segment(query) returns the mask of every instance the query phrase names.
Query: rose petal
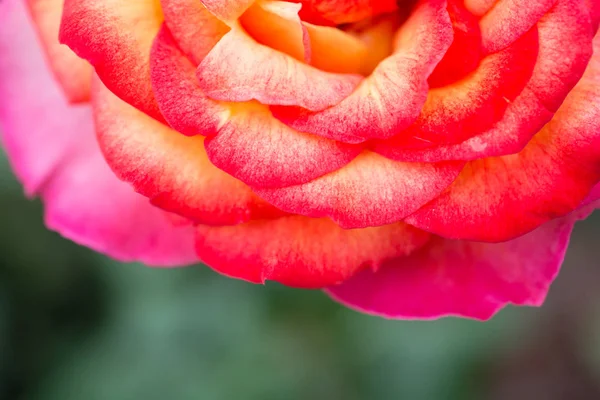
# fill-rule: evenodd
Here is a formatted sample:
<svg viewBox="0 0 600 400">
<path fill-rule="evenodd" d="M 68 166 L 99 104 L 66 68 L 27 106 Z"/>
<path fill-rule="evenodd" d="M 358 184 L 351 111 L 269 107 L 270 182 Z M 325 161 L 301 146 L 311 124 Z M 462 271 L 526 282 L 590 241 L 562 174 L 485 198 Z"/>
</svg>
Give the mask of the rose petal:
<svg viewBox="0 0 600 400">
<path fill-rule="evenodd" d="M 482 48 L 488 54 L 500 51 L 508 46 L 532 28 L 557 2 L 557 0 L 540 0 L 534 1 L 512 0 L 498 0 L 497 4 L 481 19 Z"/>
<path fill-rule="evenodd" d="M 263 283 L 267 280 L 273 280 L 290 286 L 306 288 L 319 288 L 345 280 L 359 270 L 371 267 L 376 269 L 385 259 L 408 254 L 424 244 L 430 238 L 427 234 L 401 223 L 381 227 L 356 230 L 345 230 L 328 220 L 291 216 L 272 221 L 253 221 L 245 224 L 229 227 L 218 227 L 198 226 L 196 247 L 199 257 L 208 265 L 222 274 L 256 283 Z"/>
<path fill-rule="evenodd" d="M 74 241 L 124 261 L 141 261 L 150 265 L 183 265 L 197 261 L 193 248 L 193 227 L 174 227 L 166 213 L 150 205 L 146 198 L 133 192 L 128 185 L 118 180 L 110 170 L 99 151 L 94 135 L 92 119 L 89 107 L 69 105 L 44 62 L 41 51 L 22 1 L 6 0 L 0 3 L 0 106 L 0 123 L 3 142 L 12 165 L 29 194 L 39 193 L 44 201 L 47 226 Z"/>
<path fill-rule="evenodd" d="M 66 44 L 78 55 L 91 63 L 102 80 L 113 93 L 159 121 L 163 121 L 151 88 L 149 62 L 150 48 L 163 20 L 159 1 L 152 0 L 141 0 L 133 2 L 117 0 L 65 0 L 59 38 L 62 43 Z"/>
<path fill-rule="evenodd" d="M 201 0 L 202 4 L 214 15 L 221 20 L 230 23 L 239 18 L 256 0 Z"/>
<path fill-rule="evenodd" d="M 429 77 L 428 82 L 432 88 L 448 85 L 457 81 L 465 77 L 470 73 L 476 70 L 479 65 L 482 58 L 481 37 L 481 32 L 478 19 L 465 8 L 464 1 L 460 0 L 448 0 L 448 12 L 453 25 L 454 38 L 451 45 L 438 65 Z"/>
<path fill-rule="evenodd" d="M 592 190 L 590 193 L 582 203 L 583 206 L 586 206 L 590 204 L 595 202 L 598 204 L 594 205 L 598 208 L 600 208 L 600 183 L 598 183 Z"/>
<path fill-rule="evenodd" d="M 257 194 L 284 211 L 311 217 L 329 217 L 345 229 L 384 225 L 399 221 L 439 195 L 458 175 L 464 163 L 460 162 L 452 162 L 433 164 L 401 163 L 395 162 L 373 153 L 365 152 L 345 167 L 305 184 L 278 189 L 254 189 Z"/>
<path fill-rule="evenodd" d="M 92 68 L 86 61 L 79 58 L 66 46 L 60 44 L 57 40 L 63 7 L 63 0 L 27 0 L 30 12 L 34 21 L 36 29 L 52 69 L 64 92 L 69 100 L 74 103 L 89 101 L 90 85 L 92 73 Z"/>
<path fill-rule="evenodd" d="M 376 15 L 395 11 L 398 7 L 398 0 L 291 0 L 302 3 L 303 7 L 301 13 L 303 20 L 319 24 L 326 24 L 328 23 L 336 25 L 345 23 L 354 22 Z"/>
<path fill-rule="evenodd" d="M 285 53 L 298 60 L 309 62 L 311 57 L 311 48 L 307 30 L 298 16 L 300 5 L 288 2 L 280 1 L 262 1 L 256 3 L 246 11 L 240 19 L 240 24 L 253 39 L 259 43 L 271 48 Z"/>
<path fill-rule="evenodd" d="M 552 219 L 565 215 L 576 208 L 600 179 L 600 34 L 594 40 L 595 53 L 582 79 L 569 95 L 551 122 L 518 154 L 469 162 L 455 182 L 439 197 L 408 218 L 407 222 L 445 237 L 482 241 L 504 241 L 521 235 Z"/>
<path fill-rule="evenodd" d="M 233 108 L 230 118 L 219 130 L 217 135 L 206 140 L 205 145 L 208 156 L 213 164 L 254 188 L 273 188 L 290 186 L 305 183 L 346 166 L 350 162 L 361 152 L 362 146 L 350 145 L 295 131 L 274 118 L 266 107 L 259 105 L 247 105 Z"/>
<path fill-rule="evenodd" d="M 402 13 L 396 13 L 382 15 L 352 24 L 344 26 L 343 29 L 307 24 L 312 45 L 312 63 L 322 69 L 334 72 L 360 72 L 364 75 L 370 75 L 381 62 L 394 52 L 394 43 L 395 35 L 405 18 Z"/>
<path fill-rule="evenodd" d="M 592 22 L 594 25 L 594 29 L 597 30 L 600 22 L 600 3 L 595 0 L 585 0 L 587 6 L 591 13 Z"/>
<path fill-rule="evenodd" d="M 459 143 L 492 127 L 502 118 L 507 108 L 521 92 L 530 79 L 535 66 L 538 53 L 538 30 L 534 28 L 502 51 L 484 58 L 476 70 L 466 78 L 451 85 L 430 90 L 426 101 L 417 120 L 409 128 L 378 146 L 423 148 L 439 144 Z"/>
<path fill-rule="evenodd" d="M 551 120 L 555 112 L 584 73 L 592 54 L 593 31 L 590 26 L 588 11 L 581 2 L 576 8 L 568 1 L 561 1 L 538 23 L 539 45 L 538 60 L 534 68 L 532 77 L 524 89 L 514 101 L 509 104 L 502 119 L 488 131 L 455 145 L 434 146 L 423 149 L 407 149 L 402 142 L 396 143 L 392 140 L 378 142 L 373 149 L 379 153 L 397 161 L 426 162 L 435 162 L 443 160 L 472 160 L 486 157 L 518 153 L 544 125 Z"/>
<path fill-rule="evenodd" d="M 198 65 L 220 39 L 231 29 L 207 10 L 199 0 L 160 0 L 166 24 L 177 45 L 190 60 L 194 62 L 194 66 Z"/>
<path fill-rule="evenodd" d="M 215 100 L 241 102 L 255 99 L 264 104 L 295 105 L 312 110 L 321 110 L 336 104 L 349 95 L 357 85 L 361 77 L 352 75 L 327 73 L 305 64 L 289 56 L 257 43 L 239 27 L 235 27 L 226 34 L 201 63 L 198 68 L 197 75 L 204 93 Z"/>
<path fill-rule="evenodd" d="M 163 26 L 156 37 L 151 51 L 150 60 L 151 79 L 155 97 L 158 103 L 161 112 L 169 125 L 179 132 L 187 136 L 202 135 L 207 135 L 216 133 L 220 125 L 225 122 L 229 114 L 228 107 L 205 96 L 201 89 L 195 76 L 195 68 L 191 61 L 181 52 L 167 27 Z M 197 43 L 200 43 L 204 37 L 200 36 Z"/>
<path fill-rule="evenodd" d="M 417 6 L 408 21 L 404 23 L 397 36 L 397 51 L 383 61 L 368 78 L 364 79 L 354 92 L 338 104 L 319 112 L 308 112 L 306 107 L 272 107 L 275 116 L 294 129 L 348 143 L 359 143 L 374 138 L 386 138 L 397 134 L 416 120 L 427 97 L 428 86 L 427 79 L 452 42 L 452 25 L 446 9 L 446 0 L 426 1 L 422 0 Z"/>
<path fill-rule="evenodd" d="M 480 17 L 484 15 L 491 10 L 493 6 L 495 6 L 498 0 L 464 0 L 465 6 L 473 15 Z"/>
<path fill-rule="evenodd" d="M 204 147 L 204 138 L 200 136 L 187 137 L 150 118 L 118 98 L 100 83 L 95 81 L 92 91 L 94 113 L 99 143 L 108 163 L 120 178 L 132 184 L 136 191 L 150 198 L 153 204 L 164 209 L 205 224 L 235 224 L 258 218 L 269 218 L 283 214 L 253 195 L 247 186 L 213 166 L 208 159 Z"/>
<path fill-rule="evenodd" d="M 551 222 L 526 235 L 508 242 L 493 244 L 448 240 L 439 238 L 431 240 L 427 246 L 406 257 L 401 257 L 388 262 L 376 272 L 366 270 L 340 285 L 328 288 L 327 293 L 346 306 L 359 311 L 388 318 L 417 319 L 433 319 L 448 316 L 459 316 L 483 320 L 487 320 L 507 304 L 539 306 L 543 303 L 550 285 L 558 273 L 567 249 L 570 235 L 576 218 L 569 217 Z"/>
</svg>

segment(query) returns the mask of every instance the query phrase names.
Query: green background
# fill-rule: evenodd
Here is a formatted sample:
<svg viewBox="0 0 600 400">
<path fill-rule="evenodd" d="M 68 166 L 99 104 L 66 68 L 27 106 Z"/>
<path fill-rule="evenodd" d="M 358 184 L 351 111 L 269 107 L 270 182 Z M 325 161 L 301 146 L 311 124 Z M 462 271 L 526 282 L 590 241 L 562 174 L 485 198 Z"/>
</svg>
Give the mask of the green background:
<svg viewBox="0 0 600 400">
<path fill-rule="evenodd" d="M 26 201 L 4 158 L 0 158 L 0 399 L 53 400 L 205 399 L 230 400 L 487 399 L 600 399 L 600 219 L 598 214 L 577 226 L 565 266 L 543 309 L 508 307 L 488 323 L 455 319 L 426 322 L 389 321 L 362 315 L 334 303 L 319 291 L 299 291 L 272 284 L 257 286 L 225 278 L 202 266 L 172 270 L 150 269 L 138 264 L 120 264 L 65 240 L 44 228 L 40 201 Z"/>
</svg>

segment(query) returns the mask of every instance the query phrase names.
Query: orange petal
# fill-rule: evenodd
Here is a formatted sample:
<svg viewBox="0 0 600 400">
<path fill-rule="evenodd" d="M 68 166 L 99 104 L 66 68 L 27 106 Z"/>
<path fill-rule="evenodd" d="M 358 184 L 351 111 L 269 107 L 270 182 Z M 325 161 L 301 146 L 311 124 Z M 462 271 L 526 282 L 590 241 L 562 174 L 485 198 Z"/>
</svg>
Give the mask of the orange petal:
<svg viewBox="0 0 600 400">
<path fill-rule="evenodd" d="M 151 88 L 149 62 L 150 48 L 163 20 L 160 5 L 156 0 L 141 0 L 128 2 L 120 0 L 65 0 L 60 33 L 60 42 L 66 44 L 77 54 L 90 62 L 105 85 L 120 98 L 158 120 L 163 120 Z"/>
<path fill-rule="evenodd" d="M 202 4 L 213 14 L 221 20 L 226 22 L 231 23 L 240 17 L 256 0 L 201 0 Z"/>
<path fill-rule="evenodd" d="M 240 19 L 240 24 L 255 41 L 269 47 L 287 54 L 296 59 L 302 61 L 309 61 L 311 56 L 310 44 L 308 41 L 308 34 L 298 15 L 300 9 L 300 5 L 288 2 L 280 1 L 261 1 L 256 3 L 245 12 Z"/>
<path fill-rule="evenodd" d="M 94 83 L 92 95 L 97 132 L 100 145 L 107 161 L 119 178 L 130 183 L 140 193 L 150 198 L 152 203 L 166 210 L 205 224 L 235 224 L 258 218 L 269 218 L 283 214 L 253 195 L 246 185 L 213 166 L 208 159 L 204 150 L 204 138 L 200 136 L 188 137 L 184 136 L 142 113 L 113 95 L 98 79 Z"/>
<path fill-rule="evenodd" d="M 176 41 L 178 46 L 194 63 L 196 67 L 210 51 L 219 40 L 229 31 L 229 27 L 213 15 L 197 0 L 160 0 L 165 19 L 166 24 Z"/>
</svg>

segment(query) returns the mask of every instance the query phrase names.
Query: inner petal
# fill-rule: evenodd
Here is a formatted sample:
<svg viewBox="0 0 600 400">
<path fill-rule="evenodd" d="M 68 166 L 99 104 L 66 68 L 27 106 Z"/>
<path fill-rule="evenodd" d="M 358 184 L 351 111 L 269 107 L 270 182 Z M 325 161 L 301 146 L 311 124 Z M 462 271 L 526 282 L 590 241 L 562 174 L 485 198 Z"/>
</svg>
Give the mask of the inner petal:
<svg viewBox="0 0 600 400">
<path fill-rule="evenodd" d="M 241 25 L 257 42 L 287 54 L 301 61 L 310 61 L 311 55 L 308 34 L 298 15 L 301 5 L 283 1 L 261 1 L 256 3 L 245 12 L 240 19 Z"/>
<path fill-rule="evenodd" d="M 301 13 L 303 19 L 310 22 L 324 25 L 331 24 L 338 24 L 354 22 L 376 15 L 394 11 L 398 9 L 398 4 L 403 1 L 391 0 L 294 0 L 294 2 L 302 3 L 303 7 Z"/>
</svg>

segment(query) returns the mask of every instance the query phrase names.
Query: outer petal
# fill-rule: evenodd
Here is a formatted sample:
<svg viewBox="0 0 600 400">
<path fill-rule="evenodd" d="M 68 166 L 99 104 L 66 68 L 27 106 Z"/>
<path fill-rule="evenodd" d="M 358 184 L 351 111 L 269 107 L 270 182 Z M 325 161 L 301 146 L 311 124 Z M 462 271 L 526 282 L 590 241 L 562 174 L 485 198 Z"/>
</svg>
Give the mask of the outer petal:
<svg viewBox="0 0 600 400">
<path fill-rule="evenodd" d="M 233 227 L 215 227 L 199 226 L 197 232 L 197 251 L 199 256 L 205 263 L 223 274 L 256 283 L 263 283 L 267 280 L 274 280 L 290 286 L 309 288 L 318 288 L 345 280 L 361 269 L 370 267 L 375 269 L 385 260 L 392 257 L 408 254 L 425 243 L 429 238 L 428 234 L 401 223 L 381 227 L 355 230 L 345 230 L 328 220 L 292 216 L 272 221 L 254 221 Z"/>
<path fill-rule="evenodd" d="M 582 79 L 569 95 L 551 122 L 519 154 L 475 161 L 469 163 L 462 172 L 460 177 L 439 197 L 406 220 L 412 224 L 445 237 L 484 241 L 504 241 L 521 235 L 552 219 L 567 214 L 577 207 L 600 179 L 600 84 L 600 35 L 596 36 L 594 44 L 595 53 Z"/>
<path fill-rule="evenodd" d="M 600 208 L 600 183 L 598 183 L 587 197 L 581 205 L 586 206 L 591 203 L 595 203 L 596 208 Z"/>
<path fill-rule="evenodd" d="M 416 319 L 433 319 L 446 316 L 458 316 L 487 320 L 507 304 L 539 306 L 543 303 L 550 285 L 556 276 L 564 258 L 572 228 L 576 219 L 572 216 L 551 222 L 526 235 L 508 242 L 491 244 L 434 238 L 427 246 L 408 256 L 390 261 L 375 272 L 366 270 L 338 286 L 330 287 L 327 291 L 334 299 L 351 308 L 364 312 L 389 318 Z"/>
<path fill-rule="evenodd" d="M 91 63 L 104 83 L 119 97 L 158 120 L 163 120 L 151 89 L 149 61 L 151 45 L 162 23 L 163 19 L 159 2 L 155 0 L 124 1 L 120 0 L 65 0 L 60 35 L 61 43 L 67 44 L 74 52 Z"/>
<path fill-rule="evenodd" d="M 150 198 L 153 204 L 201 223 L 210 224 L 235 224 L 257 218 L 266 218 L 283 214 L 253 195 L 248 187 L 215 167 L 208 159 L 204 147 L 204 138 L 200 136 L 187 137 L 150 118 L 118 98 L 99 82 L 95 81 L 92 91 L 93 104 L 99 142 L 108 163 L 120 178 L 132 184 L 137 191 Z"/>
<path fill-rule="evenodd" d="M 92 73 L 92 68 L 86 61 L 79 58 L 66 46 L 60 44 L 57 40 L 63 7 L 63 0 L 27 0 L 31 14 L 53 71 L 65 93 L 70 101 L 75 103 L 89 100 L 90 85 Z"/>
<path fill-rule="evenodd" d="M 197 261 L 193 249 L 192 227 L 174 227 L 166 213 L 150 205 L 144 197 L 133 192 L 127 185 L 116 178 L 104 161 L 95 140 L 89 106 L 70 106 L 46 67 L 23 3 L 16 0 L 5 0 L 0 5 L 0 129 L 5 148 L 18 177 L 22 180 L 28 193 L 39 193 L 45 204 L 47 225 L 68 238 L 124 261 L 140 261 L 152 265 L 180 265 Z"/>
<path fill-rule="evenodd" d="M 278 189 L 254 189 L 260 196 L 281 209 L 291 213 L 314 217 L 329 217 L 345 228 L 360 228 L 383 225 L 399 221 L 439 195 L 458 175 L 464 163 L 460 162 L 450 162 L 434 164 L 401 163 L 392 161 L 373 153 L 364 152 L 344 168 L 302 185 L 294 186 Z"/>
</svg>

